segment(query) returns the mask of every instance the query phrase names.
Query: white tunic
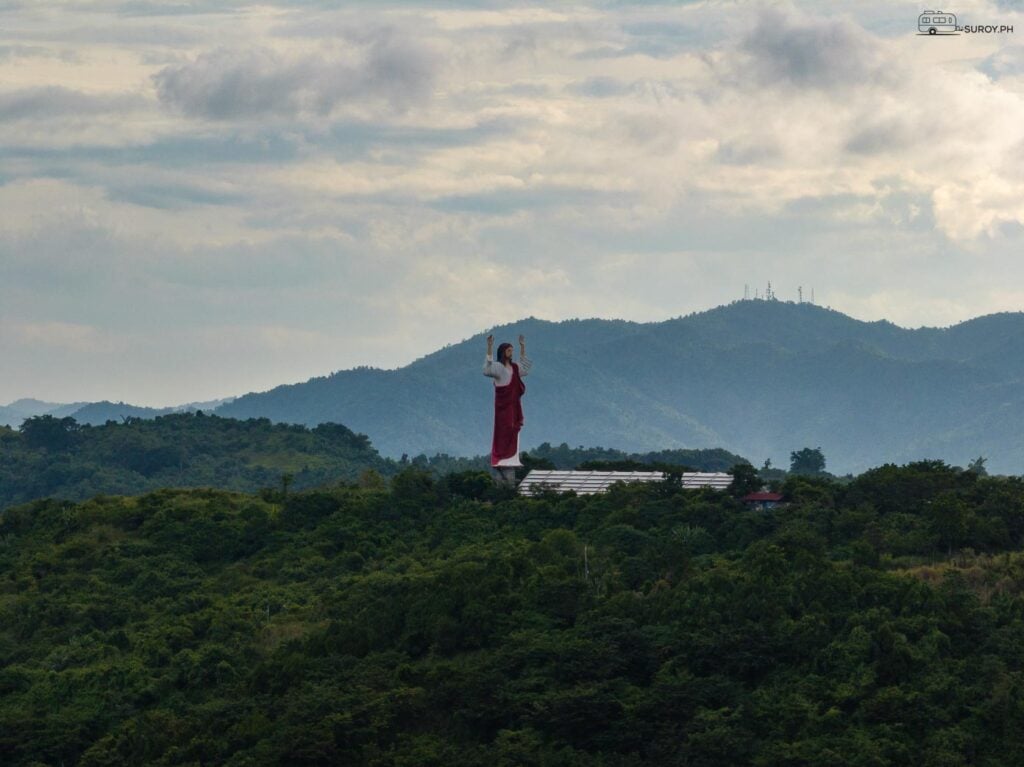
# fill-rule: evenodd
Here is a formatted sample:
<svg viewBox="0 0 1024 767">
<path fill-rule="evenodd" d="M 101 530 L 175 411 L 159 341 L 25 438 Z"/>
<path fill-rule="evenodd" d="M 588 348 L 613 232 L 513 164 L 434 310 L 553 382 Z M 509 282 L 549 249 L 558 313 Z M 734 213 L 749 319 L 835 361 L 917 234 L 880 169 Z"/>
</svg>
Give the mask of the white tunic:
<svg viewBox="0 0 1024 767">
<path fill-rule="evenodd" d="M 487 354 L 483 366 L 483 375 L 494 378 L 494 387 L 507 386 L 512 380 L 512 369 L 492 359 L 492 355 Z M 502 466 L 517 467 L 521 466 L 519 445 L 517 433 L 517 443 L 515 453 L 508 458 L 499 461 L 495 466 Z M 531 367 L 531 361 L 526 356 L 521 356 L 518 362 L 520 378 L 525 378 L 528 374 Z"/>
</svg>

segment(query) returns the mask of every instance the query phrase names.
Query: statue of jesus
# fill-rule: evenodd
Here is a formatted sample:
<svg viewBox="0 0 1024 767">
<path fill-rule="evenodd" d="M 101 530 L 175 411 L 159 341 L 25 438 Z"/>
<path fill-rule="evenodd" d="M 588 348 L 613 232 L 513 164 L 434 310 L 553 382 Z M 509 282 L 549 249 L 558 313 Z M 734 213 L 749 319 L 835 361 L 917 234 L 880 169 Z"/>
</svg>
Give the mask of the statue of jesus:
<svg viewBox="0 0 1024 767">
<path fill-rule="evenodd" d="M 483 367 L 483 374 L 494 379 L 495 403 L 494 425 L 491 454 L 491 465 L 497 481 L 510 487 L 515 487 L 515 469 L 521 466 L 519 447 L 519 434 L 524 422 L 521 400 L 526 388 L 522 380 L 530 371 L 531 363 L 526 354 L 524 335 L 519 335 L 519 363 L 512 362 L 513 348 L 511 343 L 499 344 L 496 360 L 493 356 L 493 334 L 487 337 L 487 354 Z"/>
</svg>

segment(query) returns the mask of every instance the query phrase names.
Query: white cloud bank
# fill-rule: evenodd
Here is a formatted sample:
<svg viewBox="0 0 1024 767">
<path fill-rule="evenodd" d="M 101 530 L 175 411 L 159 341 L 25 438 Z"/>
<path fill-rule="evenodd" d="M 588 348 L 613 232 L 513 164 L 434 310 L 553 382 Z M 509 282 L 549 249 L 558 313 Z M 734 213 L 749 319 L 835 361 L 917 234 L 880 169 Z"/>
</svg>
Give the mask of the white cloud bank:
<svg viewBox="0 0 1024 767">
<path fill-rule="evenodd" d="M 715 305 L 771 281 L 782 299 L 814 286 L 818 301 L 858 316 L 913 325 L 950 323 L 988 312 L 1019 308 L 1020 249 L 1024 216 L 1024 70 L 1016 36 L 961 36 L 938 40 L 916 35 L 917 6 L 792 4 L 582 5 L 551 10 L 496 3 L 485 8 L 409 3 L 332 10 L 319 5 L 214 3 L 174 6 L 96 2 L 51 12 L 40 6 L 6 6 L 0 15 L 0 197 L 0 355 L 20 374 L 0 380 L 0 403 L 24 396 L 64 400 L 106 396 L 155 405 L 224 396 L 357 364 L 399 365 L 443 344 L 520 316 L 601 316 L 653 320 Z M 1024 30 L 1024 16 L 1012 8 L 976 2 L 959 9 L 962 21 L 996 19 Z"/>
<path fill-rule="evenodd" d="M 428 48 L 383 33 L 361 46 L 347 46 L 343 51 L 329 51 L 321 55 L 283 53 L 267 47 L 221 48 L 199 54 L 195 60 L 162 68 L 153 78 L 160 101 L 190 117 L 224 120 L 275 117 L 295 117 L 306 114 L 329 116 L 341 107 L 355 105 L 362 107 L 381 105 L 398 113 L 428 97 L 434 80 L 436 60 Z"/>
</svg>

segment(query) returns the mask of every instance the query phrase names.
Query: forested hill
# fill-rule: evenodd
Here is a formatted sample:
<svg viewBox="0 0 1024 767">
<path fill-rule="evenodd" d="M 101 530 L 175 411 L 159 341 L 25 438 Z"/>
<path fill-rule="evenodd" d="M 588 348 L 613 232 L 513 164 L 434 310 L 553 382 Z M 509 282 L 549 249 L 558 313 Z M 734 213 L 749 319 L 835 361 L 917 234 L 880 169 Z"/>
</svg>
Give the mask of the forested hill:
<svg viewBox="0 0 1024 767">
<path fill-rule="evenodd" d="M 254 491 L 262 487 L 279 488 L 285 475 L 296 489 L 353 480 L 369 469 L 394 474 L 393 462 L 383 459 L 365 438 L 338 424 L 323 424 L 313 428 L 272 423 L 266 419 L 241 420 L 192 414 L 174 414 L 149 420 L 138 418 L 96 426 L 80 425 L 71 417 L 42 416 L 27 420 L 19 432 L 0 426 L 0 507 L 50 496 L 78 500 L 100 493 L 129 494 L 165 487 L 216 487 L 221 489 Z"/>
<path fill-rule="evenodd" d="M 100 497 L 83 503 L 39 502 L 0 513 L 0 763 L 7 765 L 227 765 L 476 767 L 489 764 L 630 767 L 645 765 L 800 765 L 827 767 L 1024 764 L 1024 483 L 927 464 L 875 469 L 846 484 L 792 477 L 783 489 L 791 505 L 768 513 L 748 510 L 726 492 L 684 490 L 668 484 L 619 486 L 603 496 L 523 498 L 503 495 L 480 472 L 435 479 L 412 468 L 397 475 L 388 489 L 343 488 L 291 494 L 285 500 L 208 490 L 163 491 L 130 498 Z"/>
<path fill-rule="evenodd" d="M 993 471 L 1020 474 L 1024 466 L 1024 314 L 989 315 L 945 329 L 904 329 L 887 322 L 866 323 L 815 305 L 753 300 L 659 323 L 583 320 L 555 323 L 529 319 L 494 330 L 499 342 L 525 333 L 534 368 L 526 383 L 524 449 L 543 442 L 610 445 L 626 451 L 647 451 L 657 447 L 721 446 L 759 463 L 767 457 L 784 466 L 791 451 L 807 445 L 821 446 L 834 472 L 858 471 L 881 462 L 936 458 L 963 465 L 982 454 Z M 444 452 L 467 456 L 486 452 L 491 430 L 491 388 L 479 371 L 485 349 L 484 334 L 441 350 L 398 370 L 356 369 L 239 398 L 216 411 L 233 417 L 261 417 L 310 425 L 335 420 L 368 435 L 384 455 Z"/>
<path fill-rule="evenodd" d="M 403 461 L 381 457 L 364 435 L 357 434 L 341 424 L 323 423 L 311 429 L 298 425 L 273 424 L 267 419 L 236 420 L 198 412 L 167 415 L 153 419 L 131 418 L 98 426 L 79 424 L 73 417 L 36 416 L 25 421 L 19 431 L 0 426 L 0 511 L 8 505 L 48 497 L 80 501 L 99 493 L 130 494 L 167 487 L 211 487 L 254 492 L 261 489 L 296 490 L 354 481 L 370 470 L 389 478 L 409 465 L 440 474 L 488 467 L 488 457 L 455 458 L 446 454 L 416 455 Z M 725 471 L 746 459 L 719 449 L 653 451 L 641 455 L 603 448 L 572 448 L 565 444 L 537 446 L 532 459 L 553 468 L 573 468 L 588 462 L 658 464 L 704 471 Z"/>
</svg>

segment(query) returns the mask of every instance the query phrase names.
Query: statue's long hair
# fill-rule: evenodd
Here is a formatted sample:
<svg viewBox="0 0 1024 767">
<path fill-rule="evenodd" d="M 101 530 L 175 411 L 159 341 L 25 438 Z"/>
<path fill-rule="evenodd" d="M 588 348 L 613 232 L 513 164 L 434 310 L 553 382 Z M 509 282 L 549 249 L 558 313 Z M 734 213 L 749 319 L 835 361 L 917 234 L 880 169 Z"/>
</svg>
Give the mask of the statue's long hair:
<svg viewBox="0 0 1024 767">
<path fill-rule="evenodd" d="M 497 349 L 496 361 L 504 365 L 504 350 L 507 348 L 513 348 L 511 343 L 504 342 L 500 344 Z"/>
</svg>

